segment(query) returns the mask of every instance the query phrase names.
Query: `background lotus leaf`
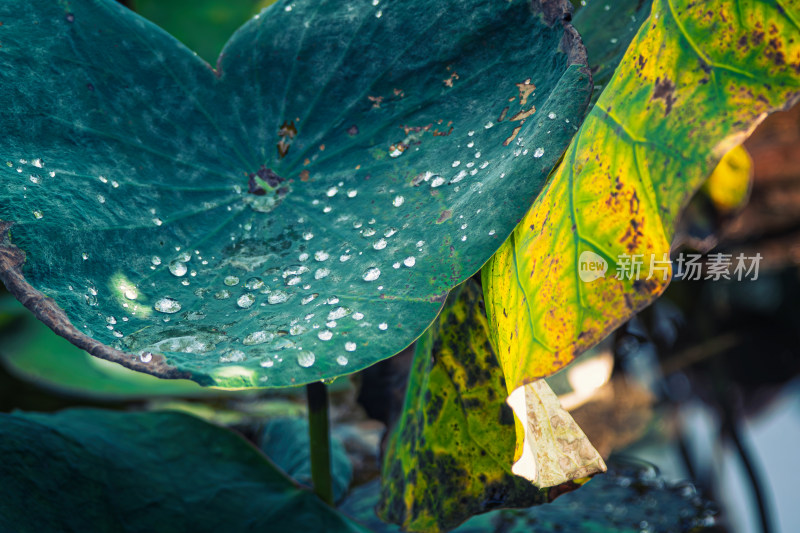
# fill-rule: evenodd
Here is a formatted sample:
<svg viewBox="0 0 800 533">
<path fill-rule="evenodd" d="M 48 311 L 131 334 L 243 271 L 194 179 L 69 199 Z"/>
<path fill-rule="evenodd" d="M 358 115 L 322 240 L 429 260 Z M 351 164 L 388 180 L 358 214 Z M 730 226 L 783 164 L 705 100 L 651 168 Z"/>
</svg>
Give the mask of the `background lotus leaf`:
<svg viewBox="0 0 800 533">
<path fill-rule="evenodd" d="M 367 531 L 322 502 L 314 493 L 299 487 L 244 439 L 230 431 L 183 414 L 173 413 L 120 413 L 91 409 L 72 409 L 52 415 L 28 413 L 0 414 L 0 477 L 4 480 L 0 488 L 0 529 L 24 533 L 39 531 L 120 531 L 125 532 L 240 531 L 263 530 L 292 532 L 311 530 L 345 532 Z"/>
</svg>

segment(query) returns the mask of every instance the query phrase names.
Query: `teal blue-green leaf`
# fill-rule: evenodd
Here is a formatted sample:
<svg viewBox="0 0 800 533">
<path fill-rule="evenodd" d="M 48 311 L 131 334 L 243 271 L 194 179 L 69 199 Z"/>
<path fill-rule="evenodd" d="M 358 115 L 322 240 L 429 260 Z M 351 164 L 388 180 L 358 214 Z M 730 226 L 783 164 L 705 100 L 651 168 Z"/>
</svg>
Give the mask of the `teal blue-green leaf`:
<svg viewBox="0 0 800 533">
<path fill-rule="evenodd" d="M 215 70 L 157 27 L 110 0 L 65 3 L 48 0 L 14 0 L 0 3 L 0 109 L 0 222 L 0 279 L 52 328 L 92 354 L 161 377 L 188 377 L 206 385 L 231 387 L 286 386 L 351 373 L 400 351 L 424 331 L 441 307 L 448 290 L 474 273 L 502 243 L 531 203 L 580 122 L 591 89 L 582 48 L 571 27 L 561 22 L 560 4 L 549 3 L 546 13 L 524 1 L 463 0 L 387 2 L 295 0 L 278 2 L 239 29 L 226 46 Z"/>
<path fill-rule="evenodd" d="M 307 418 L 280 418 L 266 422 L 262 436 L 261 449 L 274 463 L 295 480 L 308 486 L 312 486 L 310 454 L 309 427 Z M 342 442 L 338 439 L 332 436 L 330 441 L 331 465 L 331 472 L 335 502 L 341 500 L 346 494 L 353 476 L 353 468 Z"/>
<path fill-rule="evenodd" d="M 183 414 L 171 413 L 123 413 L 77 408 L 51 415 L 28 413 L 0 414 L 0 506 L 0 530 L 23 533 L 60 531 L 171 532 L 267 531 L 274 532 L 322 531 L 352 532 L 365 530 L 322 502 L 312 493 L 297 486 L 251 445 L 235 433 Z"/>
<path fill-rule="evenodd" d="M 592 95 L 592 105 L 596 102 L 606 85 L 610 80 L 641 25 L 650 13 L 652 0 L 616 0 L 612 2 L 590 1 L 575 12 L 572 22 L 578 31 L 586 49 L 595 89 Z"/>
<path fill-rule="evenodd" d="M 261 9 L 273 3 L 275 0 L 135 0 L 133 7 L 135 11 L 166 30 L 205 60 L 213 64 L 230 36 L 237 28 Z"/>
</svg>

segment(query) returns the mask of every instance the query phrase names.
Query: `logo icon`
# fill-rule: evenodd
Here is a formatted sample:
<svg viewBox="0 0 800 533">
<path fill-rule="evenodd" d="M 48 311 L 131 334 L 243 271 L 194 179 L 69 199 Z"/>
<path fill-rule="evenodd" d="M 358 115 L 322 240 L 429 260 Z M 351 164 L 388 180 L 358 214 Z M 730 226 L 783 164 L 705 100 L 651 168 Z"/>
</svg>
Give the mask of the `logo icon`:
<svg viewBox="0 0 800 533">
<path fill-rule="evenodd" d="M 583 251 L 579 257 L 579 277 L 584 282 L 591 282 L 603 277 L 607 271 L 608 267 L 608 263 L 599 255 L 590 251 Z"/>
</svg>

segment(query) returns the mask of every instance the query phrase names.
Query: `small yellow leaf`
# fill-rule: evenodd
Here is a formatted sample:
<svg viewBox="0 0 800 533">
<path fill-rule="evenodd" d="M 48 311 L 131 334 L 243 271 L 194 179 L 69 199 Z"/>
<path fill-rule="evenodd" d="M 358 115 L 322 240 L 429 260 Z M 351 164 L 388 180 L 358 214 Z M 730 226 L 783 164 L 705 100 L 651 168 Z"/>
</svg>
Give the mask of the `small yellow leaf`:
<svg viewBox="0 0 800 533">
<path fill-rule="evenodd" d="M 753 165 L 749 154 L 744 147 L 740 145 L 727 152 L 704 185 L 703 190 L 719 212 L 724 213 L 729 213 L 742 207 L 747 201 L 749 196 L 753 173 Z"/>
</svg>

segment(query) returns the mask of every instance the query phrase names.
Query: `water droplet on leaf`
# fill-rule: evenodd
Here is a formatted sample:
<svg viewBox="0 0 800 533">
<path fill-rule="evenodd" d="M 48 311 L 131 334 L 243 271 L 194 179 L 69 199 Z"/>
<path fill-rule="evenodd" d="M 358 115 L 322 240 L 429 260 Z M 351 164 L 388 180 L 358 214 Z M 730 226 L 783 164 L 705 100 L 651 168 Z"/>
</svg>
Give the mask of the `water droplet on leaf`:
<svg viewBox="0 0 800 533">
<path fill-rule="evenodd" d="M 371 267 L 364 272 L 363 277 L 364 281 L 373 281 L 378 279 L 381 273 L 379 268 L 375 267 Z"/>
<path fill-rule="evenodd" d="M 167 297 L 163 297 L 155 302 L 154 307 L 155 310 L 164 313 L 171 314 L 179 312 L 181 310 L 181 306 L 179 302 L 172 298 Z"/>
</svg>

